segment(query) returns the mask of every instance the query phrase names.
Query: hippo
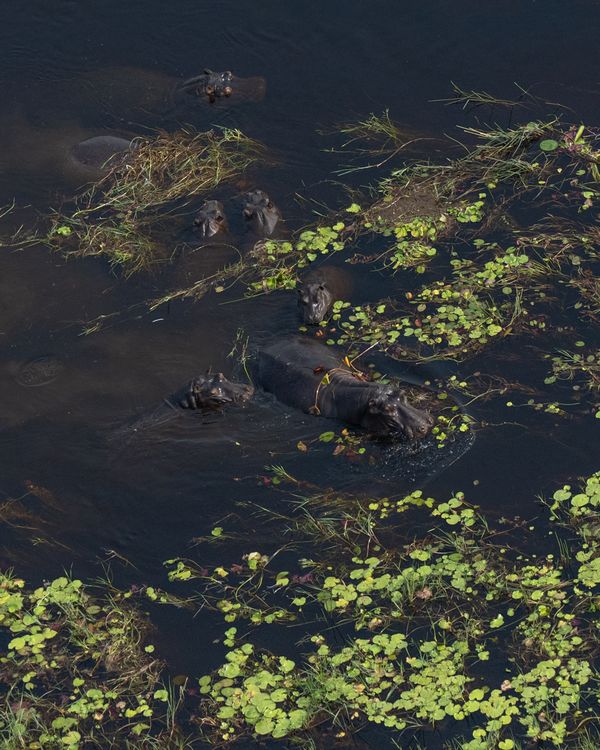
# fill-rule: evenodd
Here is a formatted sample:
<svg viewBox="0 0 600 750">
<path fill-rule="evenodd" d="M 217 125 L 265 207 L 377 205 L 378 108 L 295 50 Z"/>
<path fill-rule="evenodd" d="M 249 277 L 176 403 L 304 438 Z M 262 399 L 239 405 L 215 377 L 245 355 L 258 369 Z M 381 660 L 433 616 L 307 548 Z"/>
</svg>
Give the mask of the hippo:
<svg viewBox="0 0 600 750">
<path fill-rule="evenodd" d="M 16 177 L 29 200 L 39 195 L 55 194 L 57 190 L 70 193 L 88 183 L 101 179 L 115 163 L 114 156 L 127 153 L 131 146 L 131 135 L 124 129 L 109 131 L 104 128 L 88 128 L 75 121 L 63 121 L 55 127 L 39 126 L 32 122 L 20 106 L 0 114 L 0 129 L 4 138 L 4 147 L 0 153 L 0 176 L 2 183 L 9 187 Z"/>
<path fill-rule="evenodd" d="M 282 214 L 276 205 L 272 202 L 267 193 L 258 189 L 249 192 L 245 195 L 243 213 L 247 226 L 257 237 L 268 238 L 273 237 L 282 219 Z"/>
<path fill-rule="evenodd" d="M 323 266 L 312 270 L 305 276 L 298 288 L 298 308 L 304 324 L 311 325 L 317 325 L 327 317 L 336 301 L 347 299 L 351 289 L 350 275 L 342 269 L 332 266 Z"/>
<path fill-rule="evenodd" d="M 208 239 L 220 233 L 224 233 L 228 232 L 228 224 L 223 205 L 220 201 L 214 200 L 207 200 L 201 207 L 193 222 L 194 228 L 199 233 L 202 238 Z"/>
<path fill-rule="evenodd" d="M 362 428 L 376 437 L 396 437 L 408 441 L 425 438 L 435 422 L 428 412 L 409 404 L 406 395 L 399 387 L 369 381 L 363 373 L 349 365 L 344 355 L 314 340 L 303 337 L 294 337 L 273 344 L 261 350 L 254 365 L 255 374 L 259 385 L 283 403 L 306 413 L 337 420 Z M 200 388 L 194 380 L 176 401 L 183 408 L 210 408 L 211 396 L 204 379 L 200 379 Z M 225 403 L 245 401 L 252 395 L 252 389 L 225 381 L 222 385 L 228 400 L 219 403 L 218 408 Z"/>
<path fill-rule="evenodd" d="M 281 213 L 265 193 L 259 189 L 245 195 L 242 215 L 248 229 L 245 240 L 236 241 L 235 229 L 232 235 L 222 202 L 212 199 L 204 201 L 193 220 L 192 231 L 200 235 L 201 242 L 193 242 L 189 236 L 179 248 L 180 254 L 185 257 L 185 262 L 173 269 L 171 283 L 179 288 L 183 285 L 195 284 L 204 279 L 210 279 L 209 284 L 217 284 L 218 273 L 229 265 L 237 262 L 247 253 L 255 247 L 257 242 L 269 238 L 281 219 Z"/>
<path fill-rule="evenodd" d="M 189 409 L 217 410 L 226 405 L 235 404 L 242 404 L 251 398 L 254 392 L 253 386 L 234 383 L 227 379 L 223 373 L 219 372 L 215 374 L 208 373 L 195 378 L 186 386 L 167 401 L 171 405 L 176 404 L 182 408 Z"/>
<path fill-rule="evenodd" d="M 241 78 L 234 76 L 231 71 L 217 72 L 205 68 L 203 74 L 185 80 L 176 87 L 178 91 L 201 99 L 205 97 L 213 105 L 218 99 L 231 97 L 250 100 L 263 99 L 266 86 L 264 78 L 259 77 Z"/>
<path fill-rule="evenodd" d="M 96 179 L 109 170 L 112 166 L 116 166 L 124 156 L 128 153 L 131 146 L 131 141 L 122 137 L 111 135 L 100 135 L 85 139 L 68 148 L 67 157 L 71 170 L 78 170 L 82 179 L 87 176 L 89 180 Z"/>
<path fill-rule="evenodd" d="M 79 112 L 84 114 L 87 125 L 93 127 L 110 125 L 119 128 L 143 125 L 155 127 L 163 120 L 179 119 L 200 106 L 225 107 L 241 102 L 263 100 L 266 89 L 265 78 L 258 76 L 240 78 L 227 71 L 221 72 L 205 71 L 186 79 L 169 75 L 161 71 L 127 66 L 109 66 L 86 71 L 49 82 L 45 78 L 38 83 L 32 82 L 25 92 L 21 92 L 20 101 L 30 122 L 44 128 L 53 130 L 69 119 L 67 112 Z"/>
<path fill-rule="evenodd" d="M 261 350 L 258 359 L 258 382 L 264 390 L 270 392 L 280 401 L 304 412 L 342 421 L 348 424 L 358 426 L 378 437 L 398 437 L 410 441 L 425 438 L 435 422 L 428 412 L 409 404 L 406 396 L 400 388 L 367 380 L 365 374 L 347 364 L 347 357 L 325 345 L 305 337 L 293 337 L 275 343 Z"/>
</svg>

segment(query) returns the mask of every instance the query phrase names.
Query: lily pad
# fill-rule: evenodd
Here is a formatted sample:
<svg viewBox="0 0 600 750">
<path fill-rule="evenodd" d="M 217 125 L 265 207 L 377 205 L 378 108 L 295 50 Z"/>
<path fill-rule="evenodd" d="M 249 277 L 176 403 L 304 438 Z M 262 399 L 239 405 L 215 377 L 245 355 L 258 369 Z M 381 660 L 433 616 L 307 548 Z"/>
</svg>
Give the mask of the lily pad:
<svg viewBox="0 0 600 750">
<path fill-rule="evenodd" d="M 541 141 L 539 145 L 540 149 L 546 152 L 550 152 L 556 150 L 559 146 L 558 140 L 550 139 L 546 139 Z"/>
</svg>

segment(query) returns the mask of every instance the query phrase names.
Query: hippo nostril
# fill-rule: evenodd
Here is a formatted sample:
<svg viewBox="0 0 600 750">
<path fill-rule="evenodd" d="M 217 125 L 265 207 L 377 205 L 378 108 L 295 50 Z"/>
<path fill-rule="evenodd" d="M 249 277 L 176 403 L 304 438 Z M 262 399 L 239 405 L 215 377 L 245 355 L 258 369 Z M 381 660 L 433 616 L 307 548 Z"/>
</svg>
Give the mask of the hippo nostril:
<svg viewBox="0 0 600 750">
<path fill-rule="evenodd" d="M 226 86 L 223 91 L 224 95 L 224 96 L 229 97 L 233 92 L 232 87 L 228 86 Z"/>
</svg>

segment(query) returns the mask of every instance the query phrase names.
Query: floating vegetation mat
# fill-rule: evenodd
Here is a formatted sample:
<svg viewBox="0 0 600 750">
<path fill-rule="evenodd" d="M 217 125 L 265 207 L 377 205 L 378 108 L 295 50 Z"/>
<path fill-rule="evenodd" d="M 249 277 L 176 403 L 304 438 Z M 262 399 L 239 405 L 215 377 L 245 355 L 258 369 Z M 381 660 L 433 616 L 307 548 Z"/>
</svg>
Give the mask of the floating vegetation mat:
<svg viewBox="0 0 600 750">
<path fill-rule="evenodd" d="M 283 554 L 248 548 L 239 552 L 240 539 L 229 538 L 224 528 L 213 529 L 213 541 L 224 544 L 224 564 L 209 570 L 184 559 L 168 561 L 171 580 L 201 582 L 198 602 L 221 613 L 228 624 L 223 641 L 228 650 L 221 668 L 199 680 L 204 733 L 215 745 L 248 737 L 303 738 L 334 735 L 339 738 L 375 725 L 403 744 L 416 727 L 440 727 L 450 743 L 464 732 L 471 736 L 459 745 L 466 750 L 513 748 L 518 738 L 557 747 L 576 739 L 598 723 L 598 586 L 600 582 L 600 472 L 575 487 L 565 485 L 546 503 L 552 520 L 561 531 L 561 542 L 540 556 L 526 552 L 532 528 L 521 520 L 501 519 L 493 526 L 458 492 L 442 502 L 417 491 L 405 497 L 365 500 L 331 493 L 302 495 L 302 485 L 296 485 L 298 508 L 286 521 L 289 536 Z M 301 623 L 304 635 L 295 654 L 264 650 L 270 639 L 264 628 L 285 629 L 287 623 Z M 415 537 L 406 536 L 407 527 L 431 529 Z M 314 556 L 294 556 L 295 542 Z M 274 642 L 283 642 L 281 633 L 273 633 Z M 279 478 L 294 482 L 280 471 Z"/>
<path fill-rule="evenodd" d="M 110 171 L 101 181 L 77 198 L 74 205 L 52 215 L 52 225 L 47 237 L 36 239 L 46 241 L 52 247 L 72 256 L 106 256 L 113 265 L 121 266 L 129 274 L 147 267 L 155 261 L 166 258 L 160 236 L 168 228 L 170 217 L 197 196 L 204 194 L 248 169 L 265 152 L 259 144 L 235 129 L 201 132 L 182 130 L 172 133 L 162 132 L 152 138 L 136 139 L 125 156 L 117 159 Z"/>
<path fill-rule="evenodd" d="M 158 681 L 164 664 L 153 655 L 154 647 L 149 641 L 149 623 L 139 610 L 128 603 L 127 596 L 110 591 L 110 587 L 86 588 L 81 581 L 62 577 L 37 588 L 28 588 L 23 580 L 10 573 L 0 574 L 0 627 L 3 647 L 0 657 L 0 683 L 4 696 L 0 714 L 0 745 L 7 750 L 33 748 L 127 747 L 128 738 L 140 737 L 150 729 L 155 712 L 164 717 L 169 702 L 175 696 Z"/>
<path fill-rule="evenodd" d="M 353 203 L 329 224 L 308 228 L 289 241 L 262 241 L 241 261 L 208 278 L 198 280 L 188 289 L 176 290 L 155 301 L 154 305 L 179 297 L 201 296 L 211 289 L 221 291 L 232 282 L 241 282 L 250 295 L 295 287 L 301 274 L 313 262 L 344 251 L 350 264 L 366 264 L 395 273 L 405 273 L 410 289 L 403 300 L 382 300 L 372 307 L 345 306 L 343 313 L 333 317 L 337 325 L 332 340 L 339 344 L 376 342 L 395 357 L 406 359 L 440 358 L 465 359 L 497 339 L 526 332 L 537 334 L 547 328 L 552 302 L 561 302 L 566 292 L 576 290 L 579 307 L 592 317 L 599 306 L 595 270 L 599 258 L 596 202 L 599 191 L 600 134 L 591 128 L 567 126 L 554 119 L 530 123 L 507 130 L 465 131 L 475 141 L 463 157 L 440 164 L 418 162 L 400 167 L 379 182 L 379 197 L 368 207 Z M 510 213 L 525 209 L 535 214 L 535 227 L 524 232 Z M 355 251 L 367 241 L 378 240 L 379 251 L 367 255 Z"/>
<path fill-rule="evenodd" d="M 219 746 L 260 739 L 292 740 L 320 747 L 358 732 L 376 731 L 377 743 L 395 742 L 412 748 L 416 730 L 436 727 L 435 747 L 489 750 L 520 747 L 532 742 L 550 748 L 595 748 L 599 717 L 598 672 L 600 557 L 600 473 L 558 489 L 545 503 L 553 530 L 537 555 L 532 525 L 521 518 L 485 519 L 460 491 L 440 501 L 419 490 L 405 496 L 372 499 L 319 490 L 277 469 L 269 483 L 290 492 L 289 514 L 273 515 L 258 508 L 245 507 L 245 518 L 260 532 L 251 536 L 228 530 L 227 521 L 194 544 L 214 562 L 176 558 L 166 561 L 170 585 L 161 590 L 143 585 L 121 593 L 107 581 L 90 588 L 65 576 L 33 589 L 9 572 L 0 577 L 0 682 L 7 696 L 0 713 L 0 737 L 5 748 L 183 748 L 208 743 Z M 139 605 L 144 601 L 157 605 L 187 607 L 202 628 L 202 618 L 217 616 L 223 618 L 222 663 L 210 675 L 180 675 L 172 682 L 150 639 L 152 630 Z M 268 643 L 286 644 L 283 650 L 264 648 Z M 263 549 L 254 547 L 258 538 L 268 539 Z"/>
</svg>

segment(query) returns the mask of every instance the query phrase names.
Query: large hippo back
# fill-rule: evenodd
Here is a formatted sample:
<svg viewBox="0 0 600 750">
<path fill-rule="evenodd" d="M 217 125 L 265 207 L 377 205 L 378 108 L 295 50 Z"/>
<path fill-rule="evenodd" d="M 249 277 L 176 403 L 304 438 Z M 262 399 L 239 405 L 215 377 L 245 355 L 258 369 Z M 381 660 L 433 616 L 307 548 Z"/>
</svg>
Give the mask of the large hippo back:
<svg viewBox="0 0 600 750">
<path fill-rule="evenodd" d="M 274 394 L 277 399 L 290 406 L 308 412 L 314 404 L 316 390 L 323 379 L 325 372 L 335 367 L 343 367 L 341 357 L 323 345 L 311 339 L 303 337 L 291 337 L 270 345 L 261 350 L 258 359 L 258 384 L 265 390 Z"/>
</svg>

